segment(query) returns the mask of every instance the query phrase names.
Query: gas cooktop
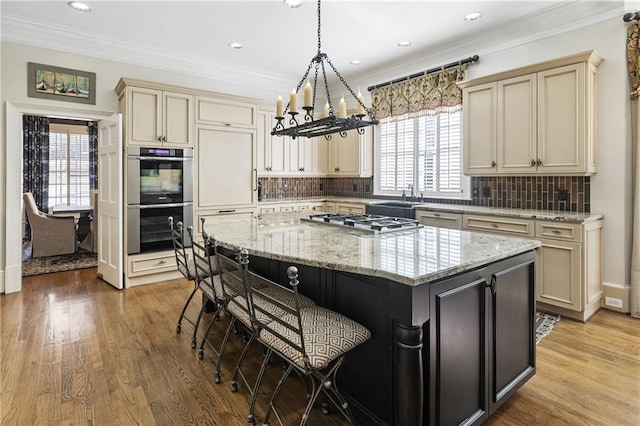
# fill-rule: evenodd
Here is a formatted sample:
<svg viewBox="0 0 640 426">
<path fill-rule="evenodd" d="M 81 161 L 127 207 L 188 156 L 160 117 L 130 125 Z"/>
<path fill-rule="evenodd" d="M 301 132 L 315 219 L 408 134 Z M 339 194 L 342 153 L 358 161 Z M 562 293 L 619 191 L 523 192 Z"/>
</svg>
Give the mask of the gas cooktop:
<svg viewBox="0 0 640 426">
<path fill-rule="evenodd" d="M 377 233 L 417 229 L 423 226 L 416 219 L 404 218 L 370 214 L 347 214 L 323 213 L 321 214 L 310 214 L 309 219 L 303 218 L 303 220 L 318 222 L 364 230 Z"/>
</svg>

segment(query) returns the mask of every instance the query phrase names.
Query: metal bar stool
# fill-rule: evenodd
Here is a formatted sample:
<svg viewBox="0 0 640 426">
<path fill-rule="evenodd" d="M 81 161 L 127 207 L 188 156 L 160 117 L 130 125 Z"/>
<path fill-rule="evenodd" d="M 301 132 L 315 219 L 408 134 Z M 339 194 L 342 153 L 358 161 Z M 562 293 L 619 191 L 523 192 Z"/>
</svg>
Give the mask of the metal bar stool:
<svg viewBox="0 0 640 426">
<path fill-rule="evenodd" d="M 322 391 L 352 425 L 354 420 L 348 404 L 337 388 L 336 375 L 344 360 L 345 354 L 368 340 L 372 336 L 367 328 L 343 315 L 319 306 L 303 306 L 300 302 L 298 272 L 297 267 L 291 266 L 287 271 L 291 289 L 279 287 L 288 292 L 294 300 L 293 308 L 268 292 L 270 287 L 278 284 L 272 283 L 263 288 L 248 287 L 248 291 L 251 309 L 251 318 L 256 327 L 255 335 L 267 350 L 254 387 L 248 420 L 249 425 L 255 425 L 254 411 L 255 402 L 267 363 L 274 352 L 284 359 L 288 364 L 284 373 L 272 395 L 263 423 L 268 426 L 271 413 L 275 415 L 281 425 L 283 424 L 275 406 L 280 390 L 293 370 L 310 379 L 312 391 L 300 424 L 306 424 L 313 406 Z M 247 251 L 241 251 L 241 259 L 245 280 L 249 279 Z"/>
<path fill-rule="evenodd" d="M 202 275 L 198 273 L 194 260 L 189 258 L 186 251 L 186 247 L 184 239 L 184 230 L 182 222 L 178 222 L 174 228 L 174 219 L 170 216 L 168 219 L 170 227 L 177 266 L 178 269 L 187 280 L 193 281 L 194 286 L 183 307 L 176 326 L 176 333 L 180 333 L 182 328 L 182 323 L 183 319 L 193 325 L 194 329 L 191 341 L 191 347 L 194 348 L 197 346 L 197 333 L 200 321 L 204 310 L 200 309 L 198 317 L 195 321 L 186 316 L 186 311 L 194 296 L 200 287 L 199 281 L 209 275 Z"/>
</svg>

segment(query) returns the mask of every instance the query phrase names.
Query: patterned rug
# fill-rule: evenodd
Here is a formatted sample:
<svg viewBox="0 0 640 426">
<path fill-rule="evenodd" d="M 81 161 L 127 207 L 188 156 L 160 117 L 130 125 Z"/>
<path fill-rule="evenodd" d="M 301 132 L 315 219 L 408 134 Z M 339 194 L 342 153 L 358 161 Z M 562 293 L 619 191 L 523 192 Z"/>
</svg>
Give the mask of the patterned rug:
<svg viewBox="0 0 640 426">
<path fill-rule="evenodd" d="M 23 242 L 22 267 L 22 276 L 29 276 L 80 269 L 93 267 L 97 267 L 97 254 L 80 249 L 79 253 L 64 255 L 43 257 L 39 258 L 31 258 L 31 247 L 30 242 Z"/>
<path fill-rule="evenodd" d="M 560 319 L 560 315 L 555 315 L 537 312 L 536 315 L 536 345 L 546 336 L 551 332 L 554 326 Z"/>
</svg>

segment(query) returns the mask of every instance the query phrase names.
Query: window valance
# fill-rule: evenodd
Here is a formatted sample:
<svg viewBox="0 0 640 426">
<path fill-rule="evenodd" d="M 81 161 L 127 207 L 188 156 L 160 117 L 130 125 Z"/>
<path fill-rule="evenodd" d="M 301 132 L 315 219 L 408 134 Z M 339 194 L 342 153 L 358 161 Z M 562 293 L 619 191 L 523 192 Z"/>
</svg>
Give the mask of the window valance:
<svg viewBox="0 0 640 426">
<path fill-rule="evenodd" d="M 429 73 L 390 84 L 379 88 L 375 88 L 371 91 L 372 109 L 375 116 L 379 120 L 387 118 L 394 120 L 416 117 L 424 115 L 432 115 L 442 112 L 454 112 L 461 109 L 462 101 L 462 92 L 456 83 L 462 81 L 466 78 L 467 65 L 463 64 L 450 69 L 443 69 L 433 73 Z"/>
</svg>

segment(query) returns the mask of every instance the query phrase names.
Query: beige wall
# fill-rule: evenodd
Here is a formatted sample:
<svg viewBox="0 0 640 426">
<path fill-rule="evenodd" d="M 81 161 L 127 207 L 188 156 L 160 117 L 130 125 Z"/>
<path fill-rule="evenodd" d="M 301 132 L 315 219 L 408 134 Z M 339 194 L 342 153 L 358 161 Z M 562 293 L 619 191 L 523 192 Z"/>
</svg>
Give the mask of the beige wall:
<svg viewBox="0 0 640 426">
<path fill-rule="evenodd" d="M 477 54 L 481 56 L 480 62 L 469 67 L 469 78 L 474 78 L 595 48 L 605 58 L 599 69 L 598 141 L 598 174 L 591 178 L 591 211 L 605 215 L 604 274 L 605 283 L 626 287 L 629 283 L 631 211 L 630 117 L 625 52 L 626 27 L 620 18 L 563 34 L 498 51 L 489 46 L 483 51 L 459 52 L 455 59 Z M 30 61 L 97 72 L 97 104 L 86 108 L 103 111 L 117 111 L 117 99 L 113 90 L 119 78 L 123 76 L 246 96 L 255 96 L 250 87 L 217 81 L 94 58 L 45 50 L 3 42 L 1 67 L 2 75 L 1 96 L 2 106 L 7 101 L 18 101 L 43 104 L 42 100 L 26 97 L 26 63 Z M 365 79 L 348 81 L 352 87 L 366 87 L 389 78 L 377 78 L 384 74 L 376 73 L 375 80 Z M 0 164 L 5 165 L 5 131 L 2 125 L 0 149 Z M 448 61 L 431 62 L 442 58 L 425 59 L 424 70 Z M 0 241 L 4 241 L 5 208 L 0 219 Z M 0 247 L 0 271 L 5 269 L 4 243 Z M 0 184 L 0 204 L 5 200 L 4 175 Z M 69 107 L 70 103 L 45 101 L 49 105 Z M 267 95 L 267 103 L 275 97 Z M 0 123 L 4 118 L 4 111 Z"/>
</svg>

